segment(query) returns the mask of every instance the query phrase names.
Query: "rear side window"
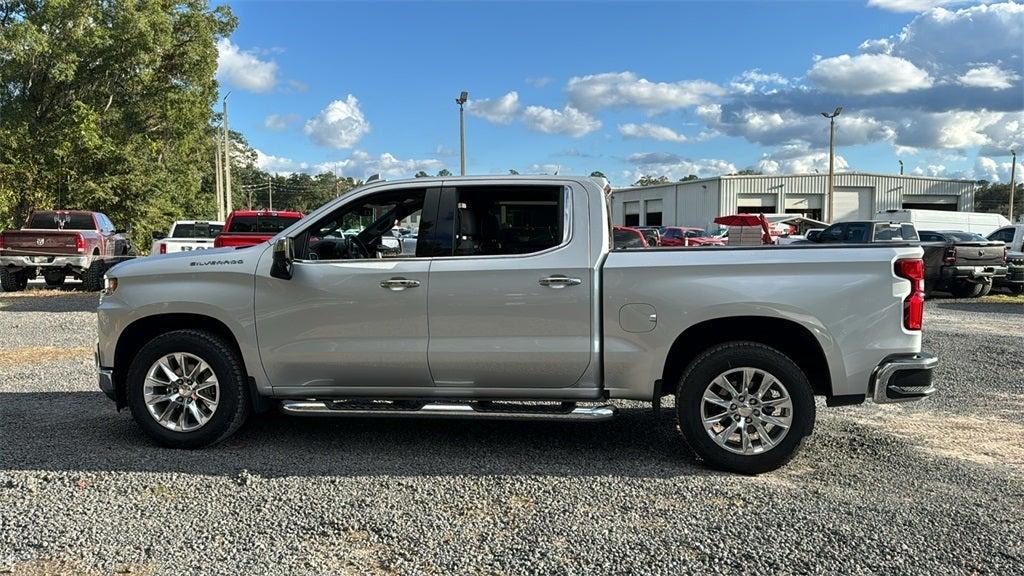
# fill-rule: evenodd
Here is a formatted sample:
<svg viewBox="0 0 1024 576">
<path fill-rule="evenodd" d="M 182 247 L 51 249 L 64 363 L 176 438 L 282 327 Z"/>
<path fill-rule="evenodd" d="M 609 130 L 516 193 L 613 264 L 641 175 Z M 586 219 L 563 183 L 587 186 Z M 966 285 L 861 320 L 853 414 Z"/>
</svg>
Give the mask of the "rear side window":
<svg viewBox="0 0 1024 576">
<path fill-rule="evenodd" d="M 299 220 L 299 218 L 291 217 L 268 215 L 260 215 L 258 216 L 240 216 L 232 219 L 231 228 L 230 232 L 263 233 L 276 234 Z"/>
<path fill-rule="evenodd" d="M 214 238 L 222 232 L 223 225 L 217 224 L 215 225 L 203 222 L 199 222 L 194 224 L 179 224 L 174 227 L 172 238 Z"/>
<path fill-rule="evenodd" d="M 850 223 L 847 227 L 847 232 L 846 241 L 852 243 L 861 243 L 869 241 L 868 235 L 869 231 L 869 225 L 866 223 Z"/>
<path fill-rule="evenodd" d="M 1003 228 L 989 235 L 988 239 L 994 241 L 1002 241 L 1008 244 L 1012 243 L 1014 236 L 1015 228 Z"/>
<path fill-rule="evenodd" d="M 564 189 L 559 186 L 469 186 L 457 188 L 456 196 L 454 256 L 529 254 L 542 251 L 562 244 L 564 237 L 565 208 L 564 203 Z"/>
<path fill-rule="evenodd" d="M 96 230 L 96 225 L 91 214 L 56 212 L 40 212 L 32 214 L 28 223 L 27 228 L 55 230 L 61 229 L 68 230 Z"/>
</svg>

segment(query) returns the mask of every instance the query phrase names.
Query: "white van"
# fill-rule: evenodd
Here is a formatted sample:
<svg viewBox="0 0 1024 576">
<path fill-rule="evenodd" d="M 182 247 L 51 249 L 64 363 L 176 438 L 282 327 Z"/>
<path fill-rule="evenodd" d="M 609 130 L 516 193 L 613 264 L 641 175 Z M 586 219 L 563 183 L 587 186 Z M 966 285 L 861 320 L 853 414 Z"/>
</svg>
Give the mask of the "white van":
<svg viewBox="0 0 1024 576">
<path fill-rule="evenodd" d="M 1001 214 L 991 213 L 964 212 L 918 209 L 891 209 L 877 212 L 874 219 L 878 221 L 905 222 L 913 223 L 917 230 L 956 230 L 980 234 L 984 236 L 1004 226 L 1008 226 L 1010 222 Z"/>
</svg>

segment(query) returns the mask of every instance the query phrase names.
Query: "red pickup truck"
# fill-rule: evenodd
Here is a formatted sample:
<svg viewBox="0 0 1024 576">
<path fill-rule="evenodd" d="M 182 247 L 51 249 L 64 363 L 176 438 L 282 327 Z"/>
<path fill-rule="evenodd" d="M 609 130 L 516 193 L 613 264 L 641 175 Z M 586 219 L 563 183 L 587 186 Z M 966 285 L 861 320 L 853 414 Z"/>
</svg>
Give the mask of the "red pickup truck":
<svg viewBox="0 0 1024 576">
<path fill-rule="evenodd" d="M 303 217 L 303 213 L 291 211 L 268 211 L 238 210 L 232 212 L 227 218 L 222 232 L 214 239 L 214 247 L 233 247 L 238 248 L 256 245 L 268 240 Z"/>
<path fill-rule="evenodd" d="M 103 287 L 103 275 L 110 267 L 135 253 L 125 230 L 118 230 L 107 216 L 97 212 L 70 210 L 32 211 L 21 230 L 10 230 L 0 233 L 0 284 L 5 292 L 25 290 L 29 280 L 42 275 L 48 287 L 56 287 L 63 284 L 68 275 L 82 280 L 85 290 L 98 291 Z"/>
</svg>

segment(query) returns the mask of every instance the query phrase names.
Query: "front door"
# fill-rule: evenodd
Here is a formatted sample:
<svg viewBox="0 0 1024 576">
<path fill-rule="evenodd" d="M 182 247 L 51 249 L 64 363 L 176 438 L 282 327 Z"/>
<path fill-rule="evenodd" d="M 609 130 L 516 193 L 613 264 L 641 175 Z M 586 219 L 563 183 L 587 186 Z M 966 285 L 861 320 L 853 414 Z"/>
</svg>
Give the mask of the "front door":
<svg viewBox="0 0 1024 576">
<path fill-rule="evenodd" d="M 587 373 L 592 351 L 591 325 L 593 288 L 589 265 L 588 220 L 585 190 L 573 197 L 572 188 L 561 185 L 504 184 L 468 184 L 444 188 L 438 212 L 437 235 L 448 235 L 451 241 L 433 242 L 444 254 L 438 253 L 431 264 L 428 303 L 430 331 L 429 364 L 435 387 L 503 389 L 570 388 Z"/>
<path fill-rule="evenodd" d="M 256 280 L 256 311 L 257 333 L 263 366 L 276 393 L 293 394 L 384 394 L 386 388 L 416 389 L 432 386 L 427 364 L 427 300 L 430 259 L 396 250 L 392 228 L 397 224 L 421 217 L 425 197 L 437 198 L 439 190 L 429 194 L 423 188 L 393 188 L 383 192 L 360 194 L 295 235 L 296 256 L 292 278 L 284 280 L 269 276 L 269 266 L 262 262 Z"/>
</svg>

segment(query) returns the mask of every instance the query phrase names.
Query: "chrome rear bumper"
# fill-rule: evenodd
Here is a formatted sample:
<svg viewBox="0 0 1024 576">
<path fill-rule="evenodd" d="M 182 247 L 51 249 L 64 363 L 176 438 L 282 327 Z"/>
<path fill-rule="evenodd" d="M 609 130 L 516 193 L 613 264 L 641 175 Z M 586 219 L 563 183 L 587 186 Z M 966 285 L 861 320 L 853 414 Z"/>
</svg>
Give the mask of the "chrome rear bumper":
<svg viewBox="0 0 1024 576">
<path fill-rule="evenodd" d="M 909 356 L 893 357 L 882 362 L 875 371 L 870 386 L 871 395 L 875 403 L 890 403 L 903 402 L 922 399 L 932 395 L 936 390 L 932 384 L 932 371 L 938 363 L 938 358 L 925 352 Z"/>
</svg>

